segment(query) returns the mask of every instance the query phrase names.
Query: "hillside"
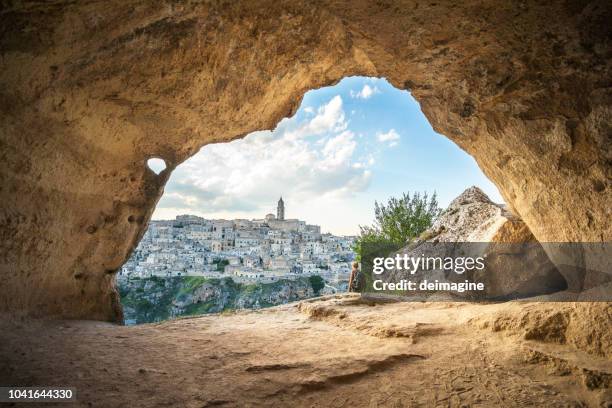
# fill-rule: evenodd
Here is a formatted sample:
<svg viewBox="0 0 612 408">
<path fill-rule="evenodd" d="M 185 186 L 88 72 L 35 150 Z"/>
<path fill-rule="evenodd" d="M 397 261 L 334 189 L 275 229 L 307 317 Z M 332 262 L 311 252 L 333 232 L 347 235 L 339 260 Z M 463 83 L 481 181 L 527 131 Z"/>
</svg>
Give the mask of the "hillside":
<svg viewBox="0 0 612 408">
<path fill-rule="evenodd" d="M 202 277 L 188 276 L 166 278 L 154 277 L 120 281 L 118 286 L 124 311 L 124 317 L 127 324 L 156 322 L 176 317 L 220 312 L 239 309 L 254 309 L 273 306 L 317 296 L 325 284 L 319 276 L 301 277 L 295 280 L 280 280 L 276 282 L 244 284 L 235 282 L 232 278 L 210 279 Z"/>
</svg>

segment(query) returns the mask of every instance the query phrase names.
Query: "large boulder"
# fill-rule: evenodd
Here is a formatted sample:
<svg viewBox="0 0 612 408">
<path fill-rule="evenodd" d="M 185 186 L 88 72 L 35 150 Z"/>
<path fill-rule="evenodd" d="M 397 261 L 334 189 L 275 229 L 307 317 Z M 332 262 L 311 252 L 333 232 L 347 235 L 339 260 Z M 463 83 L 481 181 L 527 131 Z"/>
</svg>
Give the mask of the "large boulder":
<svg viewBox="0 0 612 408">
<path fill-rule="evenodd" d="M 470 187 L 457 197 L 426 232 L 417 241 L 398 251 L 401 256 L 406 255 L 410 257 L 475 258 L 480 257 L 484 259 L 484 270 L 472 269 L 460 273 L 439 267 L 423 268 L 413 275 L 406 271 L 393 269 L 387 276 L 389 282 L 398 282 L 402 279 L 409 279 L 419 283 L 425 280 L 432 282 L 479 282 L 484 284 L 484 291 L 453 292 L 451 297 L 496 300 L 519 298 L 551 293 L 566 289 L 566 281 L 548 257 L 545 251 L 522 220 L 510 212 L 502 205 L 494 203 L 478 187 Z M 417 291 L 413 292 L 431 299 L 432 291 Z M 434 293 L 435 298 L 439 298 L 440 293 Z"/>
<path fill-rule="evenodd" d="M 432 242 L 535 242 L 536 239 L 522 220 L 507 210 L 505 206 L 492 202 L 486 194 L 477 187 L 473 186 L 466 190 L 451 202 L 448 207 L 433 224 L 431 228 L 422 235 L 422 240 Z"/>
</svg>

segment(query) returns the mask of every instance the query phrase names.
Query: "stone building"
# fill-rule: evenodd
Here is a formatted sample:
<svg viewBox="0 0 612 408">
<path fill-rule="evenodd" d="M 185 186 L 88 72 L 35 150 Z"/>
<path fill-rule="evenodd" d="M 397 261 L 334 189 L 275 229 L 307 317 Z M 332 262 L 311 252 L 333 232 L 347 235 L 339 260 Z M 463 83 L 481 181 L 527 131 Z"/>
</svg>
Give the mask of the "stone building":
<svg viewBox="0 0 612 408">
<path fill-rule="evenodd" d="M 285 218 L 285 208 L 283 199 L 281 197 L 278 202 L 277 207 L 277 219 L 281 221 L 283 221 Z"/>
</svg>

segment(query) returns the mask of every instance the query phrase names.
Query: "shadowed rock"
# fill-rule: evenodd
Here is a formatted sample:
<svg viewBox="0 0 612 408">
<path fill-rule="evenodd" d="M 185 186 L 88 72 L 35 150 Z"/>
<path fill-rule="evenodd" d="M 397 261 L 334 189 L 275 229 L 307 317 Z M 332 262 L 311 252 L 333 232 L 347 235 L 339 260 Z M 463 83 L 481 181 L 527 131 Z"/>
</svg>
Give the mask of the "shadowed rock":
<svg viewBox="0 0 612 408">
<path fill-rule="evenodd" d="M 159 3 L 125 1 L 108 6 L 106 2 L 24 1 L 10 3 L 0 13 L 0 160 L 1 211 L 0 216 L 0 310 L 40 315 L 122 321 L 121 310 L 114 284 L 115 274 L 140 239 L 165 184 L 175 167 L 208 143 L 230 141 L 257 130 L 274 128 L 283 117 L 293 115 L 306 91 L 335 83 L 347 75 L 383 76 L 397 88 L 410 90 L 435 130 L 447 136 L 475 158 L 482 170 L 498 187 L 505 200 L 539 241 L 611 241 L 612 227 L 609 209 L 612 152 L 610 138 L 610 1 L 596 0 L 585 5 L 574 2 L 539 2 L 373 1 L 366 0 L 311 3 L 297 0 Z M 159 176 L 146 166 L 148 158 L 163 158 L 167 167 Z"/>
</svg>

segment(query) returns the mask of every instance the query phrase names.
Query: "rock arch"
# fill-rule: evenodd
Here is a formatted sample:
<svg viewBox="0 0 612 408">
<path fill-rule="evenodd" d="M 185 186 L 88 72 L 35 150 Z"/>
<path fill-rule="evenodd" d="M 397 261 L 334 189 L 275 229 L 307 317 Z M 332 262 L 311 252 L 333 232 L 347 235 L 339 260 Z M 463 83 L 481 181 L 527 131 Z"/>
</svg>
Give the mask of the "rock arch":
<svg viewBox="0 0 612 408">
<path fill-rule="evenodd" d="M 114 275 L 140 238 L 172 169 L 207 143 L 232 140 L 256 130 L 273 128 L 280 119 L 294 113 L 305 91 L 334 83 L 351 74 L 385 77 L 397 88 L 409 89 L 436 130 L 452 139 L 472 156 L 541 241 L 609 241 L 612 237 L 610 210 L 612 170 L 610 60 L 610 2 L 602 1 L 508 2 L 435 0 L 325 1 L 218 1 L 204 2 L 152 3 L 131 1 L 82 3 L 62 2 L 18 2 L 2 11 L 0 29 L 1 178 L 0 310 L 61 317 L 120 321 L 121 311 L 114 285 Z M 149 157 L 163 158 L 169 168 L 158 176 L 145 166 Z"/>
</svg>

